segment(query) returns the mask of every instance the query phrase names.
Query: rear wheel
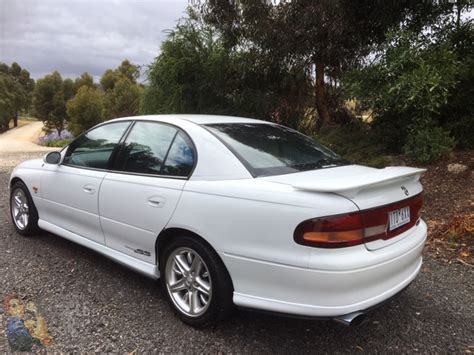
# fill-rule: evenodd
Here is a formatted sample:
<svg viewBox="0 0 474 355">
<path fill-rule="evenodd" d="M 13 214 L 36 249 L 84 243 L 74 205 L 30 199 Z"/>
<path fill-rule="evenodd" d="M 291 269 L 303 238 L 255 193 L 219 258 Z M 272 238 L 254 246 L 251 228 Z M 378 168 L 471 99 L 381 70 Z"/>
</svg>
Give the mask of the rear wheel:
<svg viewBox="0 0 474 355">
<path fill-rule="evenodd" d="M 11 217 L 15 228 L 18 233 L 24 236 L 31 236 L 39 233 L 38 220 L 38 213 L 28 189 L 24 183 L 18 180 L 11 188 L 10 201 L 10 207 Z"/>
<path fill-rule="evenodd" d="M 168 300 L 182 321 L 192 326 L 201 327 L 213 324 L 229 315 L 233 308 L 232 297 L 233 289 L 229 274 L 217 254 L 205 243 L 188 236 L 184 236 L 175 239 L 168 244 L 162 255 L 160 266 L 163 290 Z"/>
</svg>

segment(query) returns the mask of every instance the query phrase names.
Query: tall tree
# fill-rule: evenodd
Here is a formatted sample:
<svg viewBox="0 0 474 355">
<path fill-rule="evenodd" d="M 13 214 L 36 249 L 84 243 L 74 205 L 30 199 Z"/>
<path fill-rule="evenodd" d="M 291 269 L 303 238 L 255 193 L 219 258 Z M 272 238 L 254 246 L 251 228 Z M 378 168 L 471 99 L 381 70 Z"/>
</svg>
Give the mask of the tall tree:
<svg viewBox="0 0 474 355">
<path fill-rule="evenodd" d="M 144 88 L 134 83 L 125 77 L 121 77 L 115 82 L 113 89 L 106 92 L 104 106 L 105 104 L 105 116 L 108 118 L 114 118 L 132 116 L 136 115 L 138 112 L 140 101 L 140 97 Z"/>
<path fill-rule="evenodd" d="M 114 70 L 110 69 L 106 70 L 100 80 L 101 87 L 105 92 L 104 104 L 105 106 L 104 114 L 106 119 L 136 115 L 139 109 L 140 97 L 144 88 L 137 83 L 140 73 L 139 66 L 133 64 L 127 60 L 123 60 L 119 67 Z"/>
<path fill-rule="evenodd" d="M 18 63 L 15 62 L 14 61 L 10 67 L 2 62 L 0 68 L 0 72 L 7 76 L 12 80 L 14 84 L 11 88 L 12 91 L 10 92 L 14 98 L 14 113 L 11 118 L 13 117 L 14 127 L 17 127 L 18 123 L 18 118 L 20 111 L 28 109 L 31 103 L 31 99 L 32 93 L 34 86 L 34 80 L 30 78 L 30 74 L 27 70 L 22 68 Z"/>
<path fill-rule="evenodd" d="M 90 87 L 90 86 L 85 85 L 80 87 L 74 98 L 68 101 L 67 106 L 67 113 L 69 117 L 68 129 L 76 136 L 86 130 L 103 121 L 103 105 L 104 95 L 102 91 L 97 88 Z"/>
<path fill-rule="evenodd" d="M 116 83 L 120 78 L 124 78 L 128 79 L 131 83 L 136 84 L 138 79 L 140 75 L 140 66 L 132 64 L 129 60 L 125 59 L 115 70 L 109 69 L 106 70 L 100 80 L 100 83 L 103 90 L 107 92 L 113 89 Z"/>
<path fill-rule="evenodd" d="M 1 133 L 9 129 L 9 123 L 11 119 L 15 114 L 15 94 L 14 96 L 15 88 L 15 83 L 10 76 L 1 71 L 0 72 L 0 133 Z"/>
<path fill-rule="evenodd" d="M 169 35 L 166 41 L 162 44 L 160 54 L 147 70 L 148 82 L 141 103 L 141 113 L 199 113 L 237 115 L 271 120 L 296 127 L 306 113 L 310 97 L 307 93 L 309 88 L 303 70 L 290 69 L 257 51 L 244 49 L 238 50 L 224 46 L 222 39 L 210 26 L 190 18 L 180 23 Z"/>
<path fill-rule="evenodd" d="M 95 87 L 94 81 L 92 76 L 89 73 L 85 72 L 79 76 L 81 77 L 75 79 L 74 84 L 74 93 L 76 93 L 79 89 L 79 88 L 83 86 L 87 86 L 93 88 Z"/>
<path fill-rule="evenodd" d="M 62 87 L 65 101 L 67 101 L 73 97 L 76 93 L 76 89 L 74 81 L 71 79 L 67 78 L 66 80 L 65 78 L 62 84 Z"/>
<path fill-rule="evenodd" d="M 369 54 L 375 46 L 383 42 L 388 29 L 400 26 L 419 26 L 437 16 L 443 6 L 435 6 L 430 3 L 417 3 L 401 1 L 386 2 L 382 5 L 371 0 L 356 1 L 348 0 L 296 0 L 292 1 L 252 0 L 230 1 L 210 0 L 197 7 L 206 21 L 214 26 L 223 34 L 227 46 L 239 48 L 255 47 L 264 55 L 272 58 L 290 68 L 298 67 L 305 71 L 313 83 L 315 103 L 319 118 L 318 127 L 331 120 L 327 94 L 327 77 L 338 79 L 343 71 Z"/>
<path fill-rule="evenodd" d="M 33 104 L 35 112 L 38 118 L 44 122 L 45 126 L 48 130 L 55 129 L 58 133 L 59 136 L 64 129 L 66 117 L 66 101 L 64 96 L 62 76 L 56 71 L 37 81 L 33 95 Z"/>
</svg>

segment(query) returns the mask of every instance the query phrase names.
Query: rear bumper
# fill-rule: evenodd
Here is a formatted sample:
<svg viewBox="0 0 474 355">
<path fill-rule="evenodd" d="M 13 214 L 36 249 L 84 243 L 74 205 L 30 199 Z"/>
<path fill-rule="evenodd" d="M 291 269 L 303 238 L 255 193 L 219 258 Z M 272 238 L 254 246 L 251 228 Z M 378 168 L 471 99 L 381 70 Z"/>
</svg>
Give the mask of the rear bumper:
<svg viewBox="0 0 474 355">
<path fill-rule="evenodd" d="M 423 222 L 398 242 L 376 251 L 368 251 L 364 246 L 347 248 L 336 251 L 322 251 L 325 255 L 311 254 L 310 268 L 303 268 L 246 258 L 233 255 L 221 254 L 234 283 L 234 302 L 237 306 L 306 317 L 320 317 L 327 318 L 370 309 L 389 299 L 407 287 L 415 278 L 419 272 L 422 264 L 422 253 L 427 233 L 426 224 Z"/>
</svg>

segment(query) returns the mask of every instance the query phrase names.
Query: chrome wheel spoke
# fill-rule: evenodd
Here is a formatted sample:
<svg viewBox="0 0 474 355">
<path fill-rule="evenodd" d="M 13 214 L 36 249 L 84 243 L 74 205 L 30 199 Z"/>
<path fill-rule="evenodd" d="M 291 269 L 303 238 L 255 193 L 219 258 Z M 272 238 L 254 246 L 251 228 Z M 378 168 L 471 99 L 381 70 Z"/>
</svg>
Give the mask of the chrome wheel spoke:
<svg viewBox="0 0 474 355">
<path fill-rule="evenodd" d="M 199 300 L 198 293 L 195 289 L 194 291 L 190 292 L 190 296 L 189 298 L 190 300 L 189 305 L 189 309 L 191 314 L 198 314 L 199 312 Z"/>
<path fill-rule="evenodd" d="M 186 289 L 185 278 L 183 278 L 181 279 L 170 285 L 169 285 L 171 293 L 172 292 L 178 292 Z"/>
<path fill-rule="evenodd" d="M 210 290 L 210 285 L 198 277 L 196 280 L 197 287 L 196 285 L 195 288 L 201 293 L 207 296 L 209 296 Z"/>
<path fill-rule="evenodd" d="M 208 301 L 209 300 L 206 300 L 204 295 L 203 294 L 199 294 L 199 299 L 200 297 L 201 302 L 203 305 L 207 305 Z"/>
<path fill-rule="evenodd" d="M 193 261 L 191 265 L 190 270 L 196 274 L 194 275 L 199 275 L 200 272 L 202 268 L 202 262 L 201 258 L 196 256 Z"/>
<path fill-rule="evenodd" d="M 186 261 L 187 260 L 182 260 L 184 259 L 182 255 L 176 255 L 174 258 L 175 263 L 180 272 L 183 274 L 187 273 L 189 270 L 189 266 Z"/>
<path fill-rule="evenodd" d="M 22 202 L 19 196 L 14 196 L 14 201 L 17 207 L 20 208 L 22 203 Z"/>
</svg>

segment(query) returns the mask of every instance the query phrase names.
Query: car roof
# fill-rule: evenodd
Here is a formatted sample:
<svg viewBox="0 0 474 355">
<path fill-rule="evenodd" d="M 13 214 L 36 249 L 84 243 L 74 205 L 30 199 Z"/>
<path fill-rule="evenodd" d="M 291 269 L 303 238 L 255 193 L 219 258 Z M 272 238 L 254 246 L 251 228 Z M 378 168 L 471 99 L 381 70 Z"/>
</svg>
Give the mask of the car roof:
<svg viewBox="0 0 474 355">
<path fill-rule="evenodd" d="M 213 115 L 191 114 L 168 114 L 164 115 L 151 115 L 141 116 L 125 117 L 116 120 L 125 120 L 129 119 L 140 120 L 161 121 L 163 120 L 167 121 L 171 119 L 172 120 L 183 120 L 195 123 L 200 125 L 203 124 L 210 124 L 233 123 L 242 123 L 265 124 L 271 124 L 271 122 L 260 120 L 233 116 Z"/>
</svg>

